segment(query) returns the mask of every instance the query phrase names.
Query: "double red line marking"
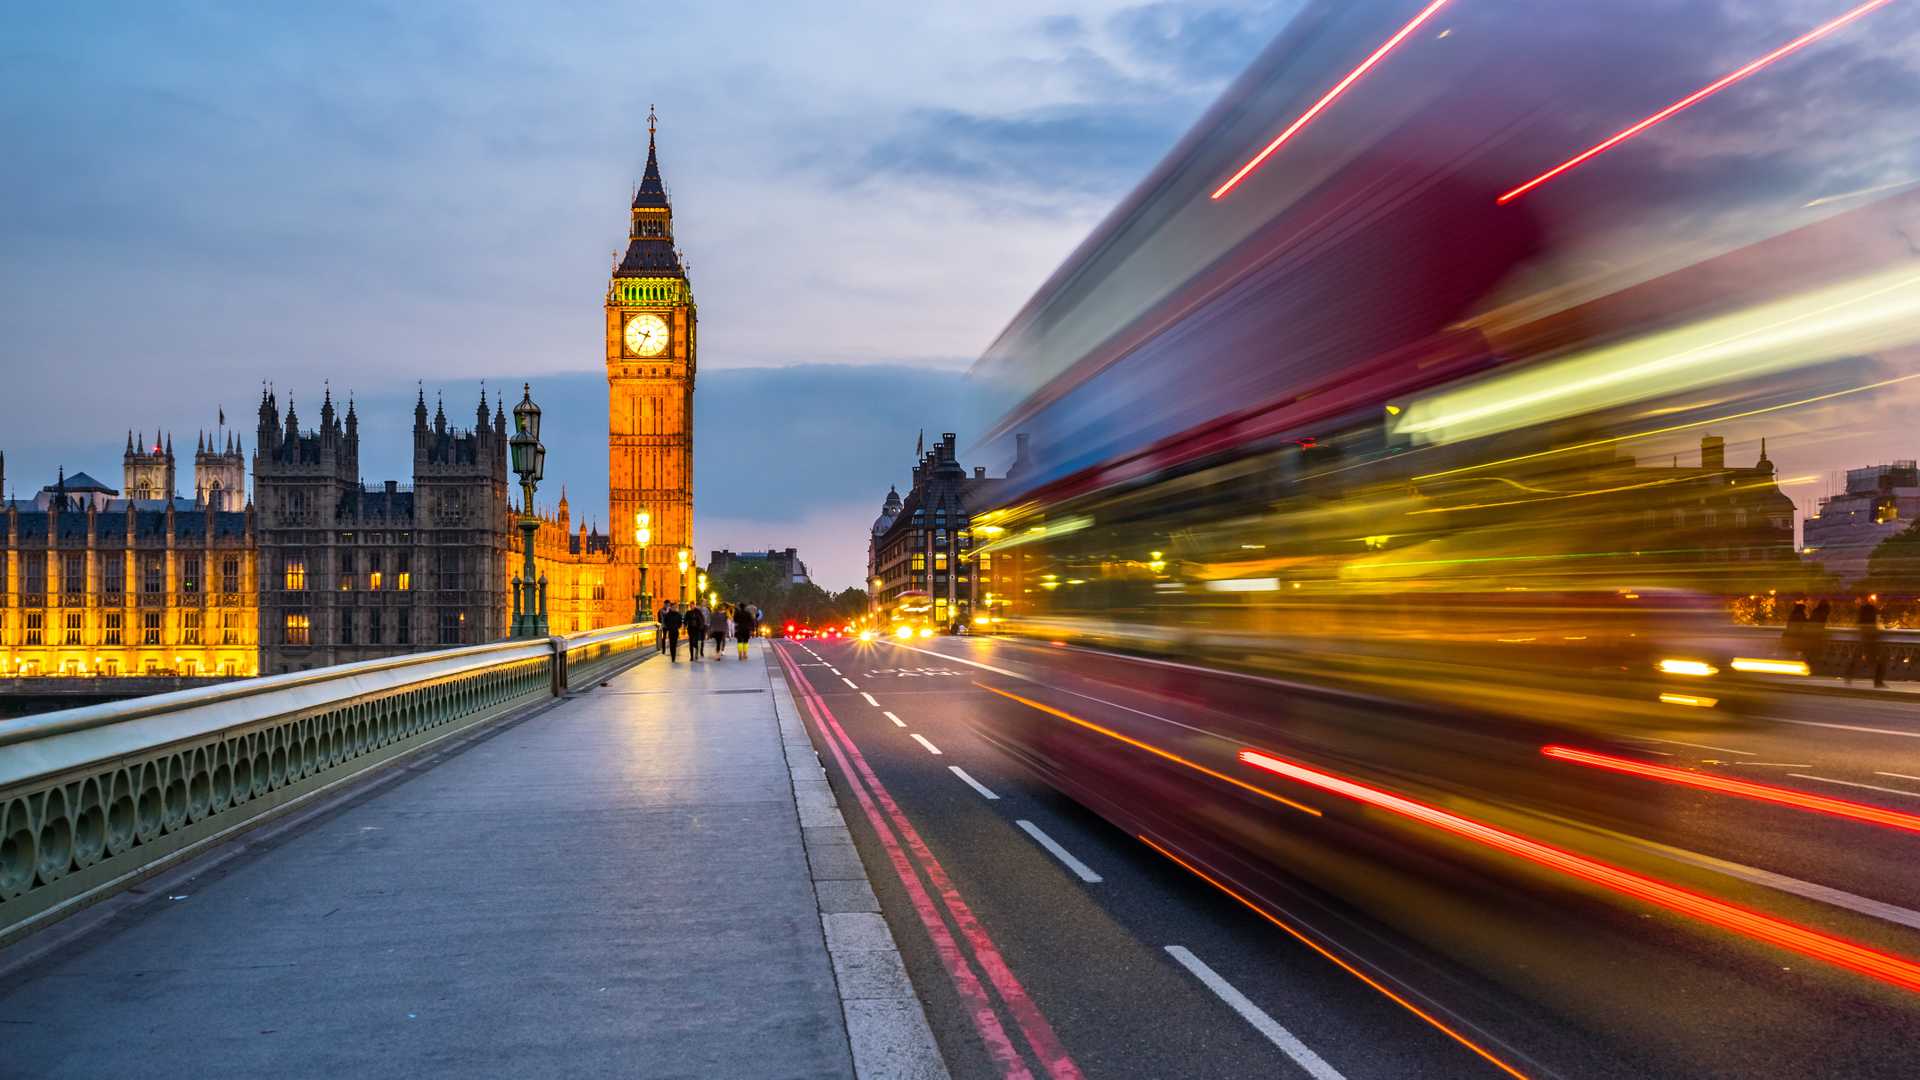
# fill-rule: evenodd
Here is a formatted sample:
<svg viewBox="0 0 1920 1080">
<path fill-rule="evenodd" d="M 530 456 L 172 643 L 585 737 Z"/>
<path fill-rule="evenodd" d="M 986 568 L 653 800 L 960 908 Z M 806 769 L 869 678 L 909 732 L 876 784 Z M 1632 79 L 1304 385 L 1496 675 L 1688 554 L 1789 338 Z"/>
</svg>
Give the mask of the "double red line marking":
<svg viewBox="0 0 1920 1080">
<path fill-rule="evenodd" d="M 875 831 L 957 991 L 969 1011 L 989 1055 L 1008 1080 L 1032 1080 L 1033 1075 L 1000 1020 L 993 1001 L 973 969 L 977 964 L 1051 1080 L 1080 1080 L 1081 1073 L 942 867 L 836 719 L 781 646 L 775 648 L 797 696 L 805 705 Z M 972 954 L 970 959 L 946 923 L 949 916 Z"/>
</svg>

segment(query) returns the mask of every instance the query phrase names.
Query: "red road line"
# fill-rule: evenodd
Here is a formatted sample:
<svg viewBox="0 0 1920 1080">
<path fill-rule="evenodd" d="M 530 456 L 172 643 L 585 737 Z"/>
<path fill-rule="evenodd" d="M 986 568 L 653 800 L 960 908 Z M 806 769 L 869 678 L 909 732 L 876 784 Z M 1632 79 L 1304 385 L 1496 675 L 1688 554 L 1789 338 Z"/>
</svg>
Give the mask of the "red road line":
<svg viewBox="0 0 1920 1080">
<path fill-rule="evenodd" d="M 1920 992 L 1920 963 L 1806 927 L 1579 854 L 1390 792 L 1260 751 L 1243 749 L 1238 756 L 1243 763 L 1389 812 L 1614 892 L 1794 953 L 1840 967 L 1910 992 Z"/>
<path fill-rule="evenodd" d="M 974 960 L 986 974 L 1050 1077 L 1056 1080 L 1080 1080 L 1082 1075 L 1042 1014 L 1021 985 L 940 864 L 828 708 L 783 649 L 777 652 L 879 837 L 959 991 L 968 1004 L 989 1053 L 1010 1078 L 1030 1076 L 970 968 L 913 869 L 894 832 L 904 841 L 972 950 Z"/>
<path fill-rule="evenodd" d="M 1804 792 L 1790 788 L 1729 778 L 1562 746 L 1548 745 L 1541 750 L 1545 756 L 1615 772 L 1743 797 L 1822 814 L 1860 821 L 1920 834 L 1920 816 L 1848 800 Z"/>
</svg>

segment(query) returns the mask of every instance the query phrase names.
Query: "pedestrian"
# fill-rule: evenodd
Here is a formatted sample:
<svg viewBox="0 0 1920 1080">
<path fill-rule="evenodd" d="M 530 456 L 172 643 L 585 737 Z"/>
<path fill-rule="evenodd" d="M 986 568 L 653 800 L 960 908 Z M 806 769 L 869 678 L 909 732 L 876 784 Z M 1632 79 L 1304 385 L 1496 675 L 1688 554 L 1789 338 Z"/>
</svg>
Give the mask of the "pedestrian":
<svg viewBox="0 0 1920 1080">
<path fill-rule="evenodd" d="M 1807 655 L 1808 643 L 1808 615 L 1805 602 L 1796 600 L 1787 618 L 1782 638 L 1782 646 L 1787 655 L 1800 657 L 1810 665 L 1810 659 Z"/>
<path fill-rule="evenodd" d="M 660 618 L 661 627 L 666 639 L 670 661 L 677 662 L 677 654 L 680 634 L 684 620 L 683 614 L 677 610 L 673 602 L 669 601 L 663 605 Z"/>
<path fill-rule="evenodd" d="M 730 619 L 730 608 L 725 605 L 716 605 L 712 612 L 709 633 L 713 644 L 715 661 L 724 659 L 724 647 L 728 635 Z"/>
<path fill-rule="evenodd" d="M 1845 681 L 1851 685 L 1856 665 L 1864 660 L 1872 671 L 1874 688 L 1887 688 L 1884 679 L 1885 668 L 1876 595 L 1870 595 L 1860 600 L 1856 621 L 1857 647 L 1848 664 Z"/>
<path fill-rule="evenodd" d="M 699 659 L 703 650 L 707 631 L 707 614 L 700 602 L 696 600 L 688 607 L 683 620 L 683 624 L 687 640 L 690 662 Z"/>
<path fill-rule="evenodd" d="M 738 649 L 738 658 L 743 661 L 748 659 L 749 644 L 754 632 L 755 621 L 752 606 L 748 604 L 736 604 L 733 619 L 733 627 Z"/>
</svg>

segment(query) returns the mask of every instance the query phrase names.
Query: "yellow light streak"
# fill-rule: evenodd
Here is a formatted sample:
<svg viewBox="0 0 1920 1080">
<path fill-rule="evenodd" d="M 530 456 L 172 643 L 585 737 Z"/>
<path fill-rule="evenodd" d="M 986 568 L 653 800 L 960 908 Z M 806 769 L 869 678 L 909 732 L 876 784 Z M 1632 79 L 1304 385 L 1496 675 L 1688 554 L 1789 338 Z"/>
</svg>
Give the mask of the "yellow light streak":
<svg viewBox="0 0 1920 1080">
<path fill-rule="evenodd" d="M 1809 666 L 1804 661 L 1755 658 L 1735 658 L 1730 665 L 1734 670 L 1744 672 L 1805 676 L 1810 674 Z"/>
</svg>

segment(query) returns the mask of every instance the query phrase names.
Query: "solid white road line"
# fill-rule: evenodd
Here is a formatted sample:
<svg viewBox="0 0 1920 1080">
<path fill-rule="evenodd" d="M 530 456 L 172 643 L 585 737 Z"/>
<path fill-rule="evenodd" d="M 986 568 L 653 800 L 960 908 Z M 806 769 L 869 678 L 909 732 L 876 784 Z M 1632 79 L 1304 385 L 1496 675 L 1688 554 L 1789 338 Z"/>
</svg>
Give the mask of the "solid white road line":
<svg viewBox="0 0 1920 1080">
<path fill-rule="evenodd" d="M 849 687 L 856 690 L 858 689 L 857 685 L 850 679 L 843 676 L 842 681 Z"/>
<path fill-rule="evenodd" d="M 1645 741 L 1656 742 L 1671 745 L 1678 745 L 1701 749 L 1705 749 L 1745 756 L 1757 756 L 1756 752 L 1750 752 L 1724 747 L 1675 740 L 1647 737 L 1631 736 L 1627 738 L 1636 741 Z"/>
<path fill-rule="evenodd" d="M 1082 862 L 1030 821 L 1022 819 L 1014 822 L 1086 883 L 1101 883 L 1103 878 Z"/>
<path fill-rule="evenodd" d="M 898 727 L 904 728 L 906 726 L 905 722 L 892 712 L 883 710 L 883 715 Z"/>
<path fill-rule="evenodd" d="M 943 752 L 927 739 L 923 736 L 917 733 L 910 733 L 910 737 L 918 742 L 932 754 L 940 756 Z"/>
<path fill-rule="evenodd" d="M 980 795 L 989 800 L 998 800 L 999 796 L 966 773 L 961 767 L 954 765 L 949 767 L 950 771 L 958 778 L 976 791 Z"/>
<path fill-rule="evenodd" d="M 1776 722 L 1866 733 L 1906 737 L 1920 738 L 1920 731 L 1911 731 L 1827 722 L 1809 721 L 1774 717 Z"/>
<path fill-rule="evenodd" d="M 1807 774 L 1791 773 L 1790 776 L 1805 779 L 1846 786 L 1865 789 L 1911 797 L 1920 798 L 1920 792 L 1897 789 L 1876 785 L 1824 777 Z"/>
<path fill-rule="evenodd" d="M 1920 776 L 1917 776 L 1892 772 L 1888 772 L 1876 771 L 1876 775 L 1912 780 L 1916 781 L 1920 781 Z"/>
<path fill-rule="evenodd" d="M 1343 1075 L 1332 1067 L 1302 1042 L 1186 948 L 1177 946 L 1165 946 L 1167 952 L 1217 996 L 1316 1080 L 1344 1080 Z"/>
<path fill-rule="evenodd" d="M 866 700 L 868 704 L 875 707 L 879 707 L 879 704 L 870 693 L 862 692 L 861 696 Z"/>
</svg>

